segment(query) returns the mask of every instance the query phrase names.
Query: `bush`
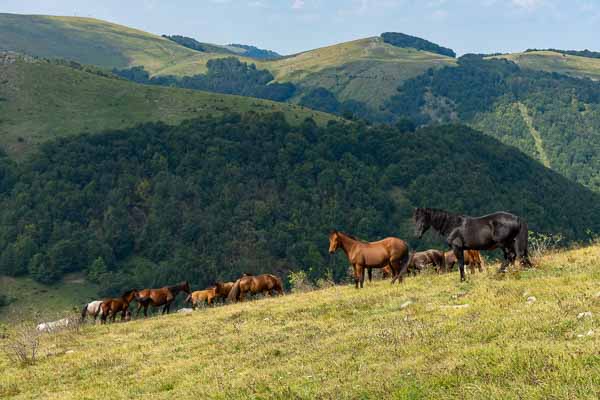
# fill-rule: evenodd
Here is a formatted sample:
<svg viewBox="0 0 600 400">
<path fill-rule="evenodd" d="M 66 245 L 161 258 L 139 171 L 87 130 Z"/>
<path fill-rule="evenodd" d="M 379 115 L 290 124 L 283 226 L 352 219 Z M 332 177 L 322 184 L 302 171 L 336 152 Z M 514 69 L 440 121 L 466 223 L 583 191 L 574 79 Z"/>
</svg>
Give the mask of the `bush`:
<svg viewBox="0 0 600 400">
<path fill-rule="evenodd" d="M 314 290 L 314 285 L 310 281 L 307 276 L 306 272 L 302 270 L 295 272 L 293 271 L 289 273 L 288 278 L 291 288 L 292 293 L 298 293 L 310 291 Z"/>
<path fill-rule="evenodd" d="M 3 347 L 3 350 L 7 357 L 11 362 L 23 365 L 32 365 L 37 361 L 40 345 L 40 333 L 34 327 L 22 325 L 22 326 L 16 328 L 13 334 L 7 340 Z"/>
</svg>

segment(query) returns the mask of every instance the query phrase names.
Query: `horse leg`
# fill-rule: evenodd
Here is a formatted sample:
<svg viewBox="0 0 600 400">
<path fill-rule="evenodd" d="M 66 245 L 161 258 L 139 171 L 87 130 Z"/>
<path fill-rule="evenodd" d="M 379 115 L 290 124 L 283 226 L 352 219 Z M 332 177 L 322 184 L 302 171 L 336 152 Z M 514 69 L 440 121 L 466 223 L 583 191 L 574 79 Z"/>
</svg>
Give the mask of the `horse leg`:
<svg viewBox="0 0 600 400">
<path fill-rule="evenodd" d="M 142 305 L 139 301 L 137 305 L 137 310 L 136 317 L 139 317 L 139 314 L 142 308 Z"/>
<path fill-rule="evenodd" d="M 458 261 L 459 268 L 460 274 L 460 281 L 462 282 L 466 280 L 465 274 L 464 257 L 464 251 L 462 248 L 458 247 L 453 247 L 453 251 Z"/>
<path fill-rule="evenodd" d="M 501 265 L 498 272 L 501 273 L 505 273 L 508 266 L 510 262 L 509 260 L 509 256 L 508 251 L 507 249 L 503 247 L 502 249 L 504 258 L 504 260 Z"/>
<path fill-rule="evenodd" d="M 360 288 L 363 288 L 364 284 L 365 272 L 365 267 L 361 265 L 358 268 L 359 270 Z"/>
<path fill-rule="evenodd" d="M 368 273 L 368 280 L 370 284 L 372 281 L 372 268 L 369 268 L 367 269 Z"/>
<path fill-rule="evenodd" d="M 358 266 L 355 264 L 353 264 L 353 268 L 355 283 L 355 288 L 358 289 L 359 287 L 359 279 Z"/>
</svg>

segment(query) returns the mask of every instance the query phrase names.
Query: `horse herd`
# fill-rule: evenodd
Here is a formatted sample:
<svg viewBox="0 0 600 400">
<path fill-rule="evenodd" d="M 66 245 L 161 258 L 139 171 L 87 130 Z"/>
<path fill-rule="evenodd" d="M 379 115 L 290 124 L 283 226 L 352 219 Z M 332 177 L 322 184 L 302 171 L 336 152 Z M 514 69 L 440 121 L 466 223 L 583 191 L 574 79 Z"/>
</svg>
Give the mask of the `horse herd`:
<svg viewBox="0 0 600 400">
<path fill-rule="evenodd" d="M 121 313 L 121 321 L 127 321 L 131 319 L 131 313 L 128 306 L 135 300 L 137 304 L 137 317 L 143 308 L 145 317 L 150 306 L 157 308 L 162 307 L 162 314 L 169 313 L 171 305 L 179 293 L 183 292 L 188 294 L 184 302 L 190 304 L 194 308 L 206 302 L 209 306 L 216 300 L 243 301 L 246 296 L 260 294 L 266 295 L 283 294 L 283 287 L 282 280 L 275 275 L 265 274 L 256 276 L 246 273 L 234 282 L 217 282 L 214 286 L 207 289 L 192 292 L 189 283 L 185 281 L 173 286 L 166 286 L 158 289 L 128 290 L 119 298 L 112 298 L 94 301 L 84 305 L 81 312 L 81 321 L 85 320 L 88 315 L 92 316 L 95 321 L 99 315 L 103 324 L 109 318 L 114 322 L 117 315 Z"/>
<path fill-rule="evenodd" d="M 476 268 L 482 272 L 483 264 L 479 251 L 499 248 L 503 251 L 504 261 L 499 269 L 501 273 L 519 257 L 523 265 L 531 267 L 527 247 L 528 232 L 526 222 L 518 216 L 503 211 L 476 218 L 463 215 L 452 214 L 442 210 L 427 208 L 417 208 L 414 213 L 415 233 L 420 239 L 429 228 L 433 229 L 443 236 L 451 251 L 445 253 L 437 250 L 410 253 L 407 243 L 397 237 L 390 237 L 374 242 L 366 242 L 358 239 L 351 235 L 335 230 L 329 234 L 329 253 L 333 254 L 339 249 L 343 250 L 352 266 L 356 288 L 363 287 L 366 270 L 371 281 L 373 268 L 382 269 L 382 276 L 392 277 L 392 284 L 397 281 L 402 282 L 404 276 L 411 272 L 416 273 L 428 265 L 436 267 L 439 272 L 450 270 L 454 264 L 458 263 L 460 272 L 461 281 L 465 280 L 464 265 L 468 265 L 473 273 Z M 207 289 L 192 292 L 188 282 L 156 289 L 130 290 L 124 293 L 121 297 L 94 301 L 85 305 L 80 313 L 83 321 L 89 314 L 96 319 L 99 315 L 104 323 L 109 317 L 114 322 L 117 315 L 121 313 L 121 320 L 127 320 L 132 317 L 128 307 L 133 300 L 137 301 L 137 316 L 143 308 L 145 317 L 149 306 L 162 308 L 162 313 L 169 313 L 170 306 L 181 291 L 188 294 L 185 302 L 191 304 L 193 308 L 204 303 L 211 305 L 215 300 L 243 301 L 246 296 L 261 293 L 265 295 L 283 294 L 283 286 L 280 277 L 268 274 L 260 275 L 244 274 L 234 282 L 219 282 Z"/>
</svg>

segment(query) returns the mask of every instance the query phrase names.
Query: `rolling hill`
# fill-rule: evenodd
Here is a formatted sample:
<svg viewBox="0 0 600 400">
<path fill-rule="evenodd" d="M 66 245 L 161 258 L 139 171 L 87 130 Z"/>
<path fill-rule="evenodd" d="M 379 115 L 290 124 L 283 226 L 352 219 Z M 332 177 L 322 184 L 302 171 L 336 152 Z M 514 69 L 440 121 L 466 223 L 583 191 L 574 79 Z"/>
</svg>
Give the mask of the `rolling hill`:
<svg viewBox="0 0 600 400">
<path fill-rule="evenodd" d="M 13 400 L 41 398 L 56 399 L 204 398 L 219 399 L 492 399 L 597 399 L 600 382 L 598 369 L 600 300 L 596 282 L 600 272 L 599 246 L 549 254 L 539 260 L 537 269 L 498 276 L 492 264 L 485 273 L 471 274 L 467 283 L 458 284 L 456 273 L 440 276 L 428 273 L 409 279 L 401 286 L 377 281 L 360 290 L 343 286 L 199 310 L 191 314 L 162 316 L 120 324 L 90 326 L 42 335 L 37 362 L 19 367 L 0 352 L 0 397 Z M 18 330 L 8 326 L 5 337 L 0 336 L 0 346 L 16 337 Z"/>
<path fill-rule="evenodd" d="M 206 63 L 211 59 L 235 56 L 242 61 L 256 64 L 258 68 L 266 69 L 274 75 L 277 82 L 291 82 L 303 88 L 323 87 L 331 91 L 342 101 L 351 99 L 364 102 L 371 106 L 380 106 L 384 100 L 393 94 L 397 86 L 404 80 L 418 75 L 430 68 L 455 64 L 454 58 L 417 50 L 397 47 L 384 42 L 380 37 L 367 38 L 308 51 L 274 60 L 258 60 L 237 55 L 237 48 L 204 44 L 208 51 L 198 51 L 185 47 L 165 38 L 123 26 L 90 18 L 35 16 L 8 14 L 0 14 L 0 49 L 9 50 L 40 57 L 61 58 L 108 68 L 128 68 L 134 66 L 142 66 L 152 75 L 189 76 L 206 72 Z"/>
<path fill-rule="evenodd" d="M 509 54 L 490 57 L 491 58 L 500 58 L 512 61 L 524 68 L 549 72 L 553 72 L 581 78 L 589 78 L 595 80 L 600 80 L 600 59 L 560 53 L 553 51 L 530 51 L 526 52 Z"/>
<path fill-rule="evenodd" d="M 216 115 L 234 111 L 239 112 L 251 111 L 264 112 L 282 111 L 294 124 L 312 116 L 319 124 L 336 117 L 289 104 L 273 102 L 245 97 L 225 95 L 181 89 L 134 84 L 101 71 L 95 71 L 79 65 L 30 59 L 10 53 L 4 53 L 5 57 L 0 64 L 0 145 L 12 156 L 19 158 L 33 150 L 40 144 L 50 139 L 86 132 L 91 133 L 134 126 L 139 123 L 161 121 L 172 124 L 188 118 L 211 114 Z"/>
</svg>

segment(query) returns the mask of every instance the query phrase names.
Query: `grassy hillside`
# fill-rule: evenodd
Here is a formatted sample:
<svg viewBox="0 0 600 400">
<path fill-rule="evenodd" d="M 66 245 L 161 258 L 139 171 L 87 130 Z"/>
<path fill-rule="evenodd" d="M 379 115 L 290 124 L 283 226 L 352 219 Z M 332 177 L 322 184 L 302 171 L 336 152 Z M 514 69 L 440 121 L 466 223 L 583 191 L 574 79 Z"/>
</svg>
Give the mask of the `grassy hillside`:
<svg viewBox="0 0 600 400">
<path fill-rule="evenodd" d="M 12 156 L 19 157 L 35 148 L 39 144 L 53 138 L 84 132 L 93 133 L 106 130 L 130 127 L 143 122 L 162 121 L 172 124 L 185 119 L 209 114 L 218 115 L 226 112 L 265 111 L 282 111 L 293 124 L 312 116 L 319 124 L 335 117 L 296 106 L 250 98 L 163 87 L 139 85 L 119 79 L 101 76 L 64 65 L 45 62 L 27 62 L 21 61 L 0 65 L 0 145 Z"/>
<path fill-rule="evenodd" d="M 550 51 L 530 51 L 532 52 L 517 53 L 490 57 L 493 58 L 502 58 L 510 60 L 522 67 L 531 69 L 564 74 L 575 77 L 583 77 L 596 80 L 600 79 L 600 59 L 566 54 Z"/>
<path fill-rule="evenodd" d="M 0 355 L 0 396 L 12 399 L 46 398 L 51 399 L 120 399 L 150 397 L 157 399 L 188 397 L 219 399 L 311 399 L 315 398 L 340 399 L 500 399 L 597 398 L 600 381 L 600 325 L 596 316 L 600 313 L 600 296 L 596 283 L 600 275 L 600 246 L 547 255 L 539 264 L 539 269 L 498 276 L 492 266 L 486 273 L 471 275 L 467 283 L 459 284 L 457 273 L 446 275 L 423 274 L 395 287 L 386 282 L 376 282 L 359 291 L 347 286 L 195 311 L 192 315 L 174 315 L 105 326 L 87 326 L 79 333 L 68 332 L 42 336 L 41 358 L 34 366 L 18 367 Z M 590 311 L 592 316 L 578 318 L 578 314 Z"/>
<path fill-rule="evenodd" d="M 82 274 L 67 275 L 61 282 L 53 285 L 43 285 L 29 278 L 23 277 L 16 278 L 0 276 L 0 294 L 6 295 L 11 301 L 7 307 L 0 307 L 0 321 L 12 321 L 24 319 L 34 319 L 40 315 L 53 317 L 62 315 L 73 311 L 74 307 L 79 307 L 85 303 L 98 298 L 98 287 L 86 281 Z"/>
</svg>

